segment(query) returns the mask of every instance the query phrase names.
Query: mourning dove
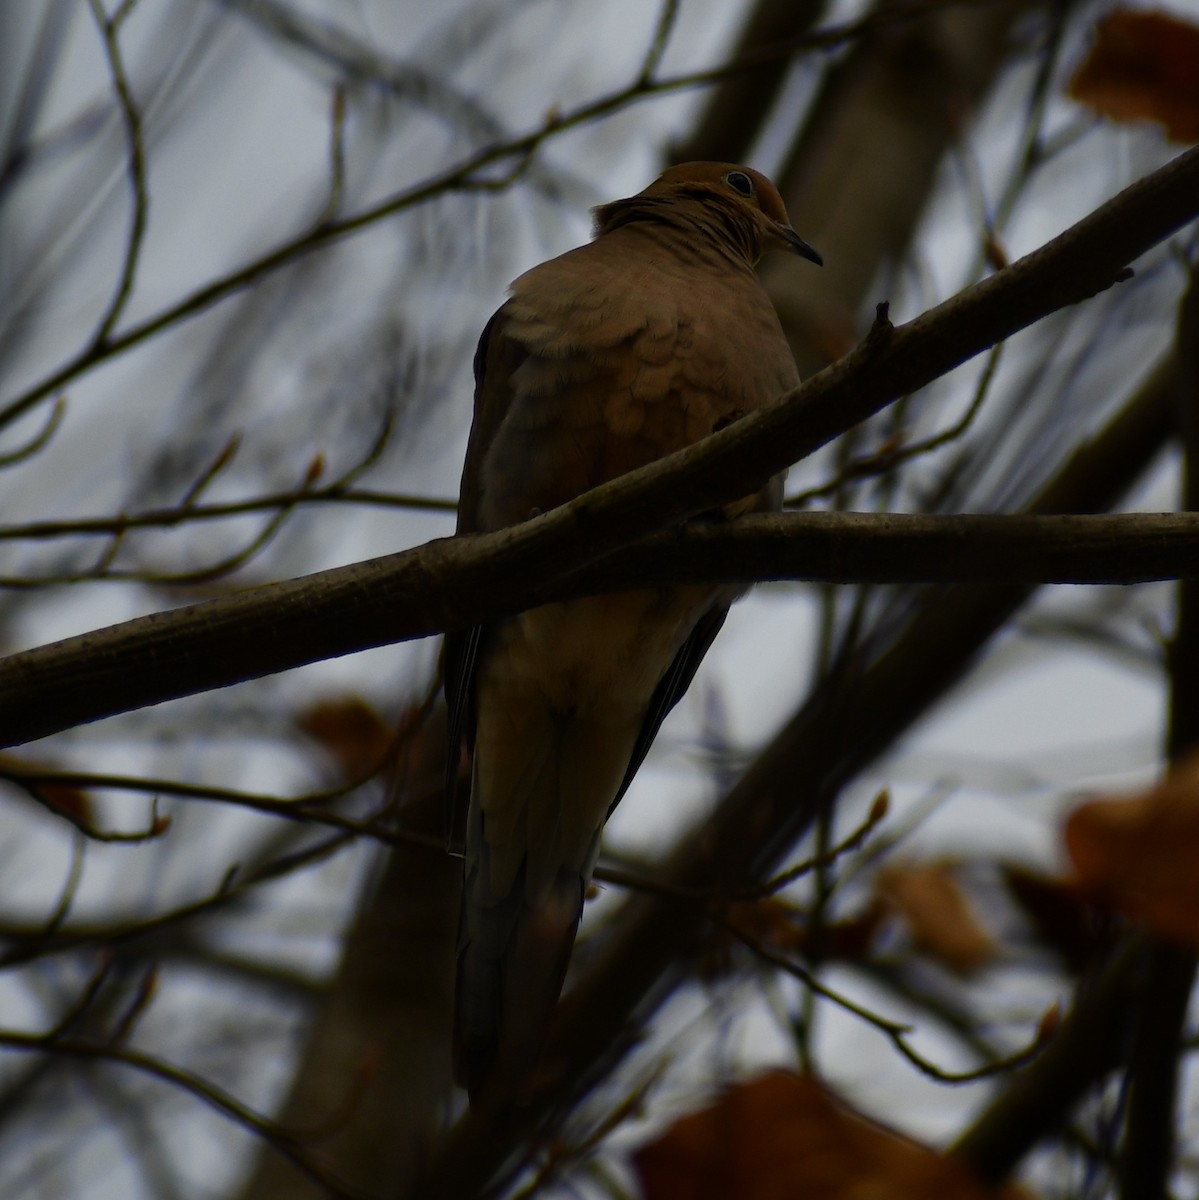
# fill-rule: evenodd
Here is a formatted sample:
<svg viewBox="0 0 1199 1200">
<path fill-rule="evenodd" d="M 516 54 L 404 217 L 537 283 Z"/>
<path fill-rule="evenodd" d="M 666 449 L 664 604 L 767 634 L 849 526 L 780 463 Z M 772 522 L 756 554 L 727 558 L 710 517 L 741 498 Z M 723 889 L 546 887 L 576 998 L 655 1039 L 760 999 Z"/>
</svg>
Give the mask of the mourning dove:
<svg viewBox="0 0 1199 1200">
<path fill-rule="evenodd" d="M 779 320 L 753 269 L 763 250 L 779 246 L 820 264 L 820 256 L 792 230 L 781 197 L 769 179 L 746 167 L 714 162 L 674 166 L 640 194 L 595 209 L 595 240 L 520 275 L 483 332 L 474 361 L 476 384 L 474 417 L 461 485 L 458 533 L 494 531 L 555 507 L 616 476 L 665 456 L 782 397 L 799 381 Z M 455 1017 L 455 1074 L 477 1105 L 482 1095 L 511 1094 L 534 1063 L 563 982 L 605 821 L 628 787 L 665 717 L 688 686 L 741 587 L 695 585 L 647 589 L 547 605 L 446 639 L 445 676 L 451 719 L 451 790 L 455 785 L 462 739 L 472 754 Z M 779 508 L 782 480 L 776 476 L 759 491 L 724 509 L 727 515 Z"/>
</svg>

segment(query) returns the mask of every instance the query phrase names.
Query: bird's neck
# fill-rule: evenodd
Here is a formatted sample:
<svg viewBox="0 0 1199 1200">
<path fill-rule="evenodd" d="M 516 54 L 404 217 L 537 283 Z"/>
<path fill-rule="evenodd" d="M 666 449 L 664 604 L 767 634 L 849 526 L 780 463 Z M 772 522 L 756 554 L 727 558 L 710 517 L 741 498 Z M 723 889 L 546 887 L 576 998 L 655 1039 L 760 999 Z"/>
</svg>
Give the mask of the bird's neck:
<svg viewBox="0 0 1199 1200">
<path fill-rule="evenodd" d="M 636 196 L 604 205 L 595 210 L 595 232 L 597 238 L 634 225 L 645 225 L 646 234 L 674 232 L 683 234 L 682 239 L 671 237 L 667 238 L 690 251 L 690 256 L 709 257 L 713 252 L 721 258 L 752 268 L 762 253 L 760 234 L 757 226 L 734 206 L 716 203 L 709 199 L 684 202 L 649 196 Z"/>
</svg>

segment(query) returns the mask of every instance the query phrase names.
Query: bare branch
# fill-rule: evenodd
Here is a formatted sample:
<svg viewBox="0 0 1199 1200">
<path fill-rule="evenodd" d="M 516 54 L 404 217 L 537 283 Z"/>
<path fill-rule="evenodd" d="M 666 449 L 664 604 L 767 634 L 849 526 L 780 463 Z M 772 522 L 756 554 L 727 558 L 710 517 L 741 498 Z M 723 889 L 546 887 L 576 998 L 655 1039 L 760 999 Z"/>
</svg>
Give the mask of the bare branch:
<svg viewBox="0 0 1199 1200">
<path fill-rule="evenodd" d="M 60 427 L 66 412 L 66 399 L 60 395 L 55 401 L 41 429 L 24 445 L 0 455 L 0 468 L 6 468 L 21 464 L 34 456 L 48 444 Z"/>
<path fill-rule="evenodd" d="M 240 447 L 241 435 L 235 432 L 226 441 L 213 459 L 200 473 L 187 489 L 179 504 L 179 510 L 189 511 L 193 509 L 202 494 L 225 468 L 231 463 Z M 122 532 L 131 527 L 127 521 L 122 521 Z"/>
<path fill-rule="evenodd" d="M 664 55 L 671 35 L 676 25 L 679 9 L 679 0 L 662 0 L 662 6 L 653 36 L 638 77 L 638 84 L 642 86 L 651 86 Z"/>
<path fill-rule="evenodd" d="M 190 504 L 190 493 L 179 506 L 133 514 L 120 514 L 102 517 L 39 521 L 0 527 L 0 540 L 43 540 L 79 536 L 106 536 L 142 528 L 176 527 L 200 521 L 221 520 L 284 507 L 289 508 L 325 503 L 354 504 L 453 514 L 458 506 L 456 500 L 342 487 L 339 483 L 320 488 L 266 494 L 241 501 L 206 505 Z"/>
<path fill-rule="evenodd" d="M 471 625 L 537 605 L 583 594 L 680 583 L 791 580 L 849 582 L 1134 583 L 1199 575 L 1199 517 L 1192 514 L 1043 516 L 814 513 L 746 517 L 729 527 L 699 525 L 653 537 L 567 576 L 535 559 L 546 578 L 540 583 L 508 531 L 462 539 L 442 539 L 411 551 L 257 588 L 96 631 L 0 659 L 0 718 L 3 722 L 2 744 L 12 745 L 103 716 L 246 680 L 309 662 Z"/>
<path fill-rule="evenodd" d="M 122 267 L 115 292 L 89 344 L 82 354 L 94 358 L 102 357 L 109 346 L 109 339 L 132 293 L 147 222 L 149 199 L 146 183 L 146 167 L 140 113 L 130 87 L 119 45 L 119 28 L 132 10 L 136 0 L 124 0 L 111 19 L 106 17 L 101 0 L 89 0 L 93 15 L 102 36 L 113 87 L 126 129 L 128 171 L 132 202 L 129 230 Z"/>
<path fill-rule="evenodd" d="M 439 512 L 455 512 L 457 505 L 454 500 L 380 492 L 353 488 L 352 483 L 378 462 L 394 430 L 396 415 L 393 409 L 386 416 L 373 443 L 362 458 L 332 482 L 318 489 L 312 486 L 318 476 L 319 458 L 310 464 L 305 480 L 297 489 L 221 504 L 199 505 L 196 501 L 232 460 L 240 446 L 239 435 L 233 435 L 187 489 L 177 506 L 136 514 L 123 513 L 105 517 L 41 521 L 0 527 L 0 540 L 43 540 L 79 536 L 111 536 L 118 540 L 134 529 L 182 526 L 197 521 L 217 520 L 323 502 L 371 505 Z M 11 586 L 27 586 L 49 582 L 66 582 L 70 579 L 40 580 L 21 577 L 13 581 Z M 98 573 L 96 569 L 74 578 L 94 578 Z M 110 549 L 104 562 L 111 563 L 115 551 Z M 20 452 L 25 455 L 37 448 L 31 444 Z M 145 581 L 145 574 L 135 573 L 135 578 Z M 47 430 L 39 438 L 48 436 Z"/>
<path fill-rule="evenodd" d="M 276 1124 L 242 1103 L 225 1090 L 186 1069 L 172 1065 L 159 1058 L 130 1048 L 73 1037 L 58 1036 L 53 1032 L 41 1034 L 0 1029 L 0 1045 L 12 1050 L 50 1054 L 68 1058 L 121 1064 L 168 1083 L 191 1095 L 233 1122 L 255 1134 L 339 1200 L 362 1200 L 361 1194 L 331 1176 L 303 1147 L 300 1142 Z"/>
<path fill-rule="evenodd" d="M 1002 1181 L 1035 1143 L 1064 1121 L 1075 1102 L 1118 1062 L 1142 983 L 1147 945 L 1140 935 L 1128 935 L 1115 947 L 1100 973 L 1078 992 L 1074 1006 L 1038 1060 L 1016 1075 L 953 1146 L 953 1153 L 969 1164 L 984 1180 Z"/>
<path fill-rule="evenodd" d="M 729 933 L 765 962 L 798 980 L 815 995 L 827 1000 L 876 1029 L 886 1037 L 903 1057 L 925 1076 L 939 1083 L 956 1084 L 971 1082 L 1009 1072 L 1027 1064 L 1040 1053 L 1046 1043 L 1042 1027 L 1027 1046 L 1011 1055 L 996 1059 L 970 1071 L 950 1072 L 938 1066 L 915 1050 L 907 1040 L 913 1031 L 911 1026 L 884 1017 L 822 983 L 809 971 L 792 958 L 773 949 L 750 935 L 735 923 L 726 921 L 721 924 Z"/>
<path fill-rule="evenodd" d="M 235 866 L 228 871 L 218 887 L 209 894 L 150 916 L 108 919 L 92 924 L 71 922 L 47 936 L 44 923 L 35 926 L 6 922 L 0 924 L 0 935 L 16 943 L 0 954 L 0 970 L 13 968 L 35 960 L 68 952 L 82 946 L 109 946 L 148 937 L 175 926 L 232 906 L 260 887 L 320 863 L 352 843 L 354 835 L 339 832 L 309 844 L 296 851 L 279 855 L 251 871 L 241 871 Z"/>
<path fill-rule="evenodd" d="M 381 767 L 340 787 L 289 798 L 259 794 L 177 780 L 17 767 L 10 758 L 0 768 L 0 780 L 9 781 L 40 801 L 39 788 L 66 788 L 140 792 L 156 798 L 163 796 L 228 805 L 309 825 L 321 825 L 393 845 L 415 846 L 446 854 L 445 840 L 393 827 L 394 821 L 386 808 L 365 820 L 348 816 L 326 807 L 331 803 L 345 798 L 377 776 Z M 75 817 L 54 806 L 47 806 L 57 816 L 65 816 L 90 838 L 103 841 L 142 841 L 164 834 L 170 821 L 152 812 L 148 831 L 131 834 L 103 832 L 80 826 Z"/>
<path fill-rule="evenodd" d="M 892 471 L 907 461 L 929 454 L 964 437 L 981 411 L 995 376 L 1005 343 L 998 343 L 989 353 L 973 397 L 965 412 L 956 422 L 935 434 L 910 444 L 888 445 L 873 454 L 851 460 L 829 482 L 796 494 L 785 501 L 786 507 L 802 507 L 814 500 L 838 493 L 851 480 L 875 477 Z"/>
<path fill-rule="evenodd" d="M 862 36 L 869 29 L 890 25 L 954 3 L 959 0 L 912 0 L 908 3 L 891 6 L 851 22 L 819 30 L 784 45 L 778 45 L 709 70 L 685 73 L 651 82 L 637 82 L 582 105 L 567 113 L 553 113 L 531 132 L 485 146 L 457 164 L 340 221 L 324 221 L 238 269 L 203 286 L 122 333 L 88 347 L 0 409 L 0 429 L 94 367 L 135 347 L 159 332 L 193 316 L 307 254 L 386 219 L 448 193 L 496 190 L 497 181 L 484 174 L 488 169 L 516 158 L 518 167 L 503 178 L 514 179 L 545 142 L 566 131 L 613 114 L 644 100 L 671 92 L 705 86 L 749 69 L 768 58 L 786 57 L 804 51 L 833 48 Z"/>
</svg>

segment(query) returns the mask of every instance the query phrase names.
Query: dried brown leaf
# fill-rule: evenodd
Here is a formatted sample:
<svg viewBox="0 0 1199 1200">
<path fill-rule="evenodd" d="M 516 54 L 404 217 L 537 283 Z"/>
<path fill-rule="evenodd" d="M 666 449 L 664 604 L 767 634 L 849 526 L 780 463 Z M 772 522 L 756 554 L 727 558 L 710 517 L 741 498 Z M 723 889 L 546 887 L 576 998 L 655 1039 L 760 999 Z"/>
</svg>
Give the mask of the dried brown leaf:
<svg viewBox="0 0 1199 1200">
<path fill-rule="evenodd" d="M 881 894 L 902 916 L 919 948 L 953 970 L 964 975 L 984 967 L 997 953 L 994 942 L 983 926 L 956 878 L 951 863 L 895 865 L 880 873 L 878 886 Z"/>
<path fill-rule="evenodd" d="M 317 702 L 298 717 L 299 727 L 315 741 L 338 763 L 347 779 L 354 780 L 364 778 L 380 768 L 392 743 L 394 732 L 370 704 L 358 697 L 346 696 Z"/>
<path fill-rule="evenodd" d="M 1187 143 L 1199 140 L 1199 27 L 1164 12 L 1116 9 L 1099 22 L 1091 51 L 1070 81 L 1069 94 L 1102 115 L 1117 121 L 1154 121 L 1162 124 L 1171 140 Z"/>
<path fill-rule="evenodd" d="M 1160 936 L 1199 947 L 1199 873 L 1194 866 L 1199 859 L 1199 755 L 1193 755 L 1181 761 L 1158 786 L 1129 797 L 1098 799 L 1082 804 L 1071 813 L 1064 827 L 1064 842 L 1082 886 L 1095 897 L 1120 909 Z"/>
<path fill-rule="evenodd" d="M 779 1070 L 727 1089 L 712 1105 L 680 1119 L 662 1137 L 638 1151 L 635 1159 L 646 1200 L 794 1200 L 927 1200 L 931 1195 L 946 1200 L 1028 1200 L 1028 1193 L 1013 1188 L 991 1189 L 977 1181 L 965 1166 L 855 1113 L 812 1077 Z"/>
</svg>

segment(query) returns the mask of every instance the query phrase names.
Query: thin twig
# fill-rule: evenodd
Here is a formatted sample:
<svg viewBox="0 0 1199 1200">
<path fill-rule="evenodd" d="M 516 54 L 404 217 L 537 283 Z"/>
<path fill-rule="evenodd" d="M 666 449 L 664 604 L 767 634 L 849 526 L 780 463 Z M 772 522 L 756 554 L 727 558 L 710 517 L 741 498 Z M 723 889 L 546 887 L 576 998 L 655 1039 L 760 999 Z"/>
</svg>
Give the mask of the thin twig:
<svg viewBox="0 0 1199 1200">
<path fill-rule="evenodd" d="M 132 202 L 129 230 L 120 274 L 115 292 L 83 355 L 102 356 L 110 344 L 110 337 L 132 293 L 148 217 L 149 197 L 146 182 L 146 166 L 140 113 L 131 91 L 119 45 L 119 27 L 132 10 L 135 0 L 125 0 L 111 19 L 106 17 L 101 0 L 89 0 L 94 18 L 101 33 L 113 87 L 125 126 L 127 147 L 127 165 Z"/>
<path fill-rule="evenodd" d="M 56 933 L 61 927 L 70 913 L 82 877 L 87 841 L 85 834 L 77 833 L 72 842 L 71 861 L 65 881 L 57 902 L 43 928 L 42 936 L 49 937 Z"/>
<path fill-rule="evenodd" d="M 384 812 L 364 820 L 348 817 L 324 806 L 361 788 L 379 773 L 379 767 L 345 785 L 289 799 L 175 780 L 96 773 L 32 769 L 27 771 L 13 768 L 10 760 L 0 771 L 0 778 L 23 789 L 56 816 L 64 817 L 93 841 L 138 842 L 162 835 L 169 824 L 169 818 L 157 817 L 157 798 L 162 796 L 224 804 L 305 824 L 322 825 L 359 837 L 368 837 L 388 845 L 416 847 L 446 854 L 444 839 L 396 828 Z M 152 809 L 149 830 L 136 833 L 107 833 L 93 829 L 72 813 L 44 801 L 39 789 L 56 787 L 137 792 L 152 795 Z"/>
<path fill-rule="evenodd" d="M 362 1200 L 362 1194 L 335 1177 L 315 1161 L 296 1139 L 274 1122 L 245 1105 L 230 1093 L 200 1076 L 157 1057 L 130 1048 L 74 1037 L 55 1036 L 53 1032 L 40 1034 L 0 1029 L 0 1045 L 12 1050 L 36 1052 L 90 1061 L 111 1062 L 130 1067 L 174 1086 L 191 1095 L 236 1124 L 258 1136 L 331 1195 L 341 1200 Z"/>
<path fill-rule="evenodd" d="M 119 514 L 104 517 L 41 521 L 0 527 L 0 540 L 43 540 L 79 536 L 123 536 L 127 531 L 142 528 L 178 527 L 195 521 L 218 520 L 321 502 L 351 503 L 453 513 L 458 504 L 453 500 L 354 489 L 350 484 L 378 462 L 395 428 L 396 412 L 390 407 L 376 436 L 365 455 L 333 481 L 319 489 L 309 486 L 313 475 L 311 466 L 305 483 L 297 489 L 222 504 L 200 505 L 194 502 L 229 463 L 241 443 L 237 435 L 232 436 L 215 458 L 188 488 L 178 505 L 165 509 L 152 510 L 139 514 Z"/>
<path fill-rule="evenodd" d="M 242 436 L 238 433 L 233 433 L 227 440 L 210 463 L 206 465 L 197 477 L 188 487 L 179 503 L 178 508 L 186 512 L 192 510 L 202 494 L 214 480 L 232 461 L 240 447 Z M 121 533 L 131 527 L 127 521 L 122 521 Z"/>
<path fill-rule="evenodd" d="M 24 773 L 11 767 L 11 760 L 7 760 L 4 766 L 0 768 L 0 779 L 20 788 L 27 796 L 54 816 L 66 820 L 79 833 L 91 841 L 114 844 L 136 844 L 157 839 L 166 833 L 170 825 L 170 819 L 158 815 L 156 799 L 152 799 L 148 822 L 144 829 L 131 832 L 101 830 L 97 828 L 74 805 L 57 803 L 46 791 L 58 787 L 87 786 L 71 781 L 70 775 L 47 771 L 32 771 Z"/>
<path fill-rule="evenodd" d="M 350 845 L 354 837 L 346 833 L 335 833 L 300 850 L 280 855 L 250 873 L 241 872 L 236 865 L 230 868 L 218 886 L 209 894 L 151 916 L 126 920 L 112 919 L 91 927 L 80 924 L 65 925 L 51 937 L 43 937 L 41 927 L 23 928 L 10 924 L 0 926 L 0 935 L 17 942 L 0 955 L 0 970 L 13 968 L 35 960 L 70 952 L 86 944 L 106 947 L 132 940 L 143 938 L 228 907 L 244 898 L 252 890 L 317 864 Z"/>
<path fill-rule="evenodd" d="M 827 482 L 787 498 L 784 505 L 789 508 L 798 508 L 838 491 L 850 481 L 883 475 L 893 471 L 900 465 L 917 457 L 926 455 L 963 437 L 970 429 L 981 410 L 995 376 L 1005 342 L 1000 342 L 993 346 L 986 357 L 981 375 L 970 403 L 961 417 L 949 427 L 924 439 L 907 445 L 889 446 L 875 453 L 852 459 L 837 471 L 836 476 Z"/>
<path fill-rule="evenodd" d="M 42 427 L 29 442 L 0 456 L 0 468 L 6 468 L 23 463 L 41 451 L 48 443 L 61 426 L 67 407 L 65 397 L 61 396 L 55 398 L 50 412 Z"/>
<path fill-rule="evenodd" d="M 814 993 L 862 1020 L 882 1033 L 903 1056 L 923 1074 L 940 1083 L 957 1084 L 973 1082 L 1013 1070 L 1028 1063 L 1039 1054 L 1046 1041 L 1045 1022 L 1028 1045 L 1017 1052 L 969 1071 L 953 1072 L 943 1069 L 913 1049 L 907 1039 L 914 1029 L 909 1025 L 889 1020 L 823 984 L 809 971 L 793 959 L 768 947 L 732 922 L 722 921 L 723 928 L 761 959 L 798 980 Z"/>
<path fill-rule="evenodd" d="M 640 892 L 712 906 L 717 911 L 731 904 L 750 903 L 768 898 L 818 867 L 831 864 L 844 855 L 858 849 L 885 818 L 889 805 L 886 791 L 878 794 L 865 821 L 845 839 L 822 854 L 809 858 L 752 888 L 728 890 L 717 892 L 680 889 L 610 863 L 601 862 L 593 874 L 597 881 Z"/>
<path fill-rule="evenodd" d="M 655 75 L 664 55 L 670 38 L 676 25 L 679 11 L 679 0 L 663 0 L 655 30 L 640 71 L 637 77 L 637 85 L 645 87 L 653 84 Z"/>
<path fill-rule="evenodd" d="M 673 92 L 706 86 L 755 67 L 761 62 L 814 50 L 829 50 L 852 41 L 869 31 L 952 5 L 960 0 L 913 0 L 908 4 L 890 6 L 853 21 L 829 27 L 706 70 L 687 72 L 649 82 L 638 81 L 579 106 L 565 114 L 554 112 L 530 132 L 484 146 L 449 168 L 340 220 L 321 223 L 239 268 L 208 283 L 115 336 L 107 336 L 101 345 L 94 342 L 0 409 L 0 429 L 9 424 L 38 403 L 103 362 L 122 354 L 158 333 L 197 314 L 310 252 L 448 193 L 493 190 L 496 184 L 483 173 L 489 168 L 513 158 L 526 164 L 547 140 L 651 98 Z"/>
<path fill-rule="evenodd" d="M 889 794 L 884 790 L 878 793 L 865 820 L 846 838 L 820 854 L 811 857 L 763 882 L 759 886 L 736 893 L 729 894 L 727 898 L 735 902 L 751 902 L 768 898 L 805 875 L 815 870 L 833 865 L 845 855 L 859 849 L 886 817 L 889 809 Z"/>
<path fill-rule="evenodd" d="M 457 500 L 341 487 L 337 484 L 307 491 L 299 490 L 266 494 L 246 500 L 206 505 L 185 505 L 131 514 L 117 514 L 112 516 L 30 522 L 18 525 L 0 526 L 0 540 L 43 540 L 79 536 L 105 536 L 140 528 L 172 528 L 196 522 L 228 519 L 284 507 L 297 507 L 325 503 L 355 504 L 452 514 L 457 510 Z"/>
<path fill-rule="evenodd" d="M 347 99 L 345 86 L 339 83 L 333 89 L 330 108 L 329 159 L 329 193 L 324 207 L 316 222 L 318 227 L 331 222 L 342 203 L 345 180 L 345 124 Z"/>
</svg>

